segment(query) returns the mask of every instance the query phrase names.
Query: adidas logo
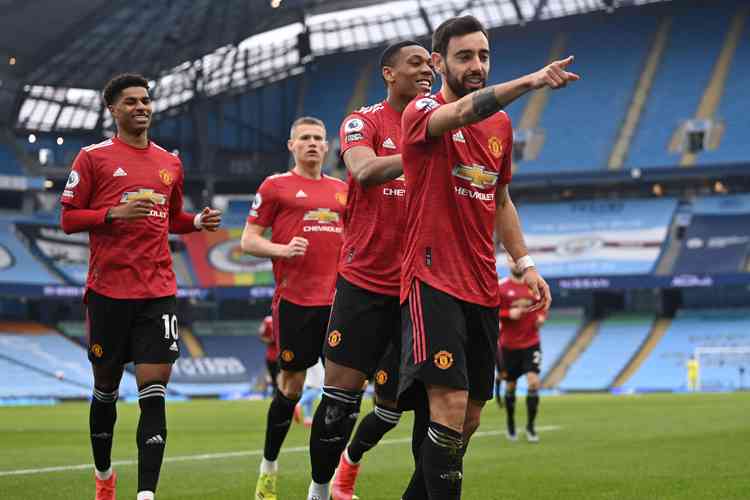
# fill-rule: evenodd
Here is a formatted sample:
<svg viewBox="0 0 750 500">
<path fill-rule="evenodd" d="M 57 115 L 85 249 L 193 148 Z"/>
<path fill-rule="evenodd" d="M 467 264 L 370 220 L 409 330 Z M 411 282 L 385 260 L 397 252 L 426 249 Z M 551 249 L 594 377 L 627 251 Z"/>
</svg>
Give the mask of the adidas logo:
<svg viewBox="0 0 750 500">
<path fill-rule="evenodd" d="M 295 198 L 305 198 L 309 196 L 302 190 L 300 190 L 296 193 Z"/>
<path fill-rule="evenodd" d="M 172 351 L 178 351 L 179 349 L 177 344 L 175 340 L 171 345 L 169 349 Z"/>
<path fill-rule="evenodd" d="M 382 147 L 388 149 L 396 149 L 396 146 L 392 139 L 389 137 L 382 143 Z"/>
<path fill-rule="evenodd" d="M 118 167 L 114 173 L 112 177 L 127 176 L 127 174 L 122 167 Z"/>
<path fill-rule="evenodd" d="M 463 135 L 461 130 L 457 130 L 452 136 L 453 141 L 465 143 L 466 142 Z"/>
<path fill-rule="evenodd" d="M 148 445 L 156 445 L 165 444 L 165 440 L 163 438 L 160 434 L 158 434 L 148 439 L 145 444 Z"/>
</svg>

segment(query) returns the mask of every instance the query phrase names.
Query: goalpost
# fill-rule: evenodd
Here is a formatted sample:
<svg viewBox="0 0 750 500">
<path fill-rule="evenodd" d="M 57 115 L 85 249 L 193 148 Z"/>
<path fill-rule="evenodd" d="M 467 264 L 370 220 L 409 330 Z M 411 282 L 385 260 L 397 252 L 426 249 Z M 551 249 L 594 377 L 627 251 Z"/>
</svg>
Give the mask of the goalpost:
<svg viewBox="0 0 750 500">
<path fill-rule="evenodd" d="M 750 345 L 744 346 L 699 346 L 694 349 L 694 355 L 699 364 L 696 390 L 701 390 L 701 379 L 704 368 L 711 367 L 736 367 L 739 380 L 739 389 L 745 386 L 744 376 L 746 372 L 750 372 Z"/>
</svg>

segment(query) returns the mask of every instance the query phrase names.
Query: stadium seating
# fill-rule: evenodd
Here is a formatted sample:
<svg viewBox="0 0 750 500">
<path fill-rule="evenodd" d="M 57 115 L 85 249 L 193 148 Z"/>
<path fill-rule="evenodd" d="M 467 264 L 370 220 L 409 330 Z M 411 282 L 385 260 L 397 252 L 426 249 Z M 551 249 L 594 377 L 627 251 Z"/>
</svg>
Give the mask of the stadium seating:
<svg viewBox="0 0 750 500">
<path fill-rule="evenodd" d="M 545 138 L 537 159 L 519 162 L 519 173 L 539 173 L 604 169 L 631 99 L 658 20 L 655 16 L 621 14 L 613 16 L 602 13 L 570 20 L 558 28 L 564 33 L 565 41 L 560 57 L 575 54 L 576 59 L 570 70 L 582 74 L 582 80 L 559 92 L 551 92 L 538 125 L 544 132 Z M 539 54 L 547 55 L 550 49 L 536 49 L 536 57 L 526 53 L 526 39 L 517 44 L 509 41 L 493 51 L 493 56 L 500 66 L 511 57 L 539 63 Z M 544 62 L 534 68 L 524 67 L 524 73 L 539 68 Z M 533 35 L 532 30 L 527 29 L 524 36 Z M 518 114 L 518 106 L 514 105 L 510 107 Z M 617 36 L 610 35 L 617 30 Z M 509 53 L 501 55 L 500 50 Z M 515 120 L 516 127 L 521 122 Z"/>
<path fill-rule="evenodd" d="M 527 243 L 543 275 L 551 277 L 602 275 L 641 274 L 650 273 L 658 257 L 677 203 L 674 198 L 647 200 L 606 200 L 522 205 L 518 207 Z M 498 265 L 502 268 L 505 264 L 504 257 L 498 257 Z"/>
<path fill-rule="evenodd" d="M 709 268 L 712 273 L 735 273 L 745 271 L 747 258 L 750 254 L 750 236 L 746 230 L 750 225 L 750 195 L 722 196 L 698 198 L 693 202 L 690 223 L 686 230 L 674 269 L 674 274 L 704 274 Z"/>
<path fill-rule="evenodd" d="M 0 220 L 0 283 L 41 284 L 62 284 L 61 280 L 45 269 L 15 235 L 15 229 L 13 224 L 5 220 Z"/>
<path fill-rule="evenodd" d="M 612 316 L 603 322 L 597 334 L 587 349 L 573 364 L 560 384 L 559 388 L 566 391 L 577 390 L 585 391 L 606 390 L 612 383 L 614 379 L 647 337 L 652 323 L 652 318 L 640 315 L 621 314 Z"/>
<path fill-rule="evenodd" d="M 661 64 L 654 81 L 638 128 L 632 142 L 626 162 L 628 166 L 646 167 L 673 166 L 679 163 L 680 157 L 679 152 L 670 153 L 669 148 L 674 132 L 684 120 L 693 118 L 711 76 L 712 70 L 721 49 L 731 18 L 738 6 L 732 2 L 719 2 L 711 7 L 710 13 L 706 12 L 707 7 L 690 5 L 673 4 L 671 11 L 673 15 L 672 29 Z"/>
<path fill-rule="evenodd" d="M 18 161 L 14 153 L 8 148 L 4 144 L 0 144 L 0 175 L 24 175 L 23 169 L 21 165 Z"/>
<path fill-rule="evenodd" d="M 18 373 L 20 377 L 8 377 L 4 375 L 0 380 L 0 393 L 7 397 L 23 397 L 27 396 L 42 397 L 89 397 L 93 386 L 93 378 L 85 350 L 79 345 L 52 330 L 45 332 L 24 333 L 18 328 L 11 331 L 6 327 L 0 330 L 0 361 L 13 367 L 11 373 Z M 125 396 L 138 394 L 134 376 L 126 372 L 123 377 L 120 390 L 121 395 Z"/>
<path fill-rule="evenodd" d="M 676 391 L 685 390 L 687 386 L 687 374 L 686 363 L 697 347 L 729 347 L 744 346 L 750 348 L 750 309 L 738 310 L 683 310 L 678 312 L 670 327 L 650 355 L 631 378 L 623 384 L 623 389 L 641 391 Z M 701 386 L 703 390 L 733 390 L 739 387 L 739 365 L 715 359 L 712 363 L 704 358 L 700 367 L 701 377 Z M 750 385 L 747 374 L 743 387 Z M 745 367 L 746 373 L 750 372 L 750 362 Z"/>
</svg>

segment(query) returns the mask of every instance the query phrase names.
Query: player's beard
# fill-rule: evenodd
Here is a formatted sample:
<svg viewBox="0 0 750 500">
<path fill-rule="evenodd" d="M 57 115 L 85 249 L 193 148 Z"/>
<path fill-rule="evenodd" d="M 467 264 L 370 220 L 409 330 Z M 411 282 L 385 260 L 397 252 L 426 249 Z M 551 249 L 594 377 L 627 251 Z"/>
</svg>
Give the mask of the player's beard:
<svg viewBox="0 0 750 500">
<path fill-rule="evenodd" d="M 479 90 L 484 87 L 473 89 L 469 89 L 464 86 L 462 81 L 458 79 L 455 75 L 450 69 L 448 64 L 446 62 L 445 67 L 445 80 L 448 86 L 456 97 L 460 99 L 465 96 L 474 91 Z"/>
</svg>

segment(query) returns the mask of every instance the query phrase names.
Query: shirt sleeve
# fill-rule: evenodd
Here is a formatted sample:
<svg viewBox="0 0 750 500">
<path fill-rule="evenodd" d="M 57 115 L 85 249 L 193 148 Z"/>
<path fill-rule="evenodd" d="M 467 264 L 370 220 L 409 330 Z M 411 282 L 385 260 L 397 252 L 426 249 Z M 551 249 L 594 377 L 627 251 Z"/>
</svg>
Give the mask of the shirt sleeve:
<svg viewBox="0 0 750 500">
<path fill-rule="evenodd" d="M 426 144 L 434 139 L 429 136 L 428 129 L 429 119 L 432 113 L 442 105 L 432 96 L 423 96 L 416 99 L 409 103 L 405 109 L 402 116 L 402 140 L 404 145 L 415 145 Z"/>
<path fill-rule="evenodd" d="M 183 195 L 184 183 L 184 174 L 181 162 L 178 158 L 178 178 L 175 183 L 170 195 L 169 220 L 169 229 L 170 233 L 179 234 L 194 232 L 198 230 L 194 224 L 194 220 L 195 214 L 187 213 L 183 211 L 184 201 Z"/>
<path fill-rule="evenodd" d="M 374 123 L 370 119 L 356 113 L 348 116 L 343 122 L 340 128 L 339 134 L 341 151 L 342 157 L 346 151 L 357 146 L 362 146 L 367 147 L 375 151 L 378 142 L 377 135 L 377 128 Z"/>
<path fill-rule="evenodd" d="M 247 220 L 248 223 L 258 225 L 262 227 L 271 227 L 275 219 L 278 210 L 279 200 L 278 193 L 271 178 L 266 178 L 259 188 L 254 198 Z"/>
<path fill-rule="evenodd" d="M 65 207 L 74 208 L 88 208 L 93 190 L 94 186 L 93 165 L 89 153 L 82 149 L 76 157 L 74 161 L 60 200 L 61 204 Z"/>
</svg>

